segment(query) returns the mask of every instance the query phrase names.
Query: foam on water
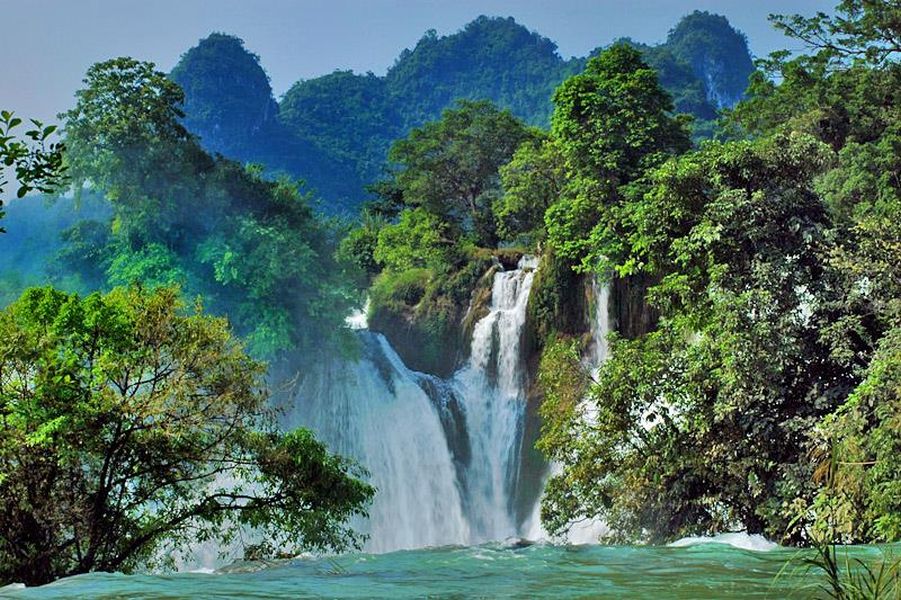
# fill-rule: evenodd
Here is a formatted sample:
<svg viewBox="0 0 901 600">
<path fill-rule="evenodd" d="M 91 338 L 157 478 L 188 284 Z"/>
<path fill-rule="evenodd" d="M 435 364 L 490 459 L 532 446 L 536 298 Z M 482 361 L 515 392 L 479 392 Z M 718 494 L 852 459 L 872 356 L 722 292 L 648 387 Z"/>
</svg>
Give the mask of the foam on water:
<svg viewBox="0 0 901 600">
<path fill-rule="evenodd" d="M 684 547 L 708 544 L 720 544 L 729 546 L 740 549 L 764 552 L 776 550 L 782 548 L 777 544 L 768 540 L 760 534 L 749 534 L 745 532 L 736 532 L 732 533 L 725 533 L 712 536 L 693 536 L 682 538 L 668 545 L 671 547 Z"/>
</svg>

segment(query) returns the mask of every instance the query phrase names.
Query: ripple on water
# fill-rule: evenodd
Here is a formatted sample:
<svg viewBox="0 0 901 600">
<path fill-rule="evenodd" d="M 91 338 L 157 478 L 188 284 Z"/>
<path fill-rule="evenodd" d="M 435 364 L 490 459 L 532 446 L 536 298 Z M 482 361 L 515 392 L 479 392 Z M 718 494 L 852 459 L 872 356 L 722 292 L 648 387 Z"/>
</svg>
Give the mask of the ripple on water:
<svg viewBox="0 0 901 600">
<path fill-rule="evenodd" d="M 92 574 L 69 578 L 40 588 L 0 588 L 0 598 L 18 599 L 193 598 L 417 598 L 426 597 L 555 598 L 676 598 L 778 598 L 797 593 L 817 582 L 799 566 L 802 555 L 795 550 L 776 547 L 765 552 L 720 540 L 713 543 L 708 539 L 698 543 L 684 542 L 677 546 L 571 546 L 491 544 L 473 547 L 449 547 L 394 552 L 387 554 L 356 554 L 317 558 L 300 558 L 269 563 L 242 563 L 212 574 L 188 573 L 153 575 Z M 851 548 L 854 555 L 871 558 L 877 554 L 870 547 Z M 795 567 L 783 569 L 787 561 L 795 561 Z"/>
</svg>

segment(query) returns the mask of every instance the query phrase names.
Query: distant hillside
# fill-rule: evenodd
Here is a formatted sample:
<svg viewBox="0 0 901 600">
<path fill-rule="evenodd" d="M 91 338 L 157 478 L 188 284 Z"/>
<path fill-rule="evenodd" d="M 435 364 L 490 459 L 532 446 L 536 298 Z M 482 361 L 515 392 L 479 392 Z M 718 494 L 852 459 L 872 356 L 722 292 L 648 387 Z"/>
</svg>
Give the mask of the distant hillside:
<svg viewBox="0 0 901 600">
<path fill-rule="evenodd" d="M 186 90 L 186 126 L 201 138 L 205 148 L 240 160 L 264 163 L 269 169 L 305 179 L 323 198 L 323 209 L 333 213 L 353 213 L 366 198 L 363 186 L 380 178 L 389 144 L 416 126 L 436 118 L 459 98 L 489 99 L 533 125 L 547 126 L 552 109 L 551 97 L 557 85 L 582 68 L 587 57 L 563 60 L 553 42 L 508 18 L 480 17 L 452 35 L 440 36 L 429 30 L 412 49 L 404 50 L 384 77 L 341 71 L 295 83 L 277 103 L 258 57 L 245 49 L 240 39 L 214 32 L 184 54 L 170 76 Z M 730 26 L 726 18 L 700 11 L 684 17 L 661 46 L 649 46 L 634 42 L 660 74 L 662 84 L 673 96 L 678 110 L 696 116 L 698 135 L 703 135 L 718 109 L 731 106 L 740 98 L 753 68 L 745 37 Z"/>
</svg>

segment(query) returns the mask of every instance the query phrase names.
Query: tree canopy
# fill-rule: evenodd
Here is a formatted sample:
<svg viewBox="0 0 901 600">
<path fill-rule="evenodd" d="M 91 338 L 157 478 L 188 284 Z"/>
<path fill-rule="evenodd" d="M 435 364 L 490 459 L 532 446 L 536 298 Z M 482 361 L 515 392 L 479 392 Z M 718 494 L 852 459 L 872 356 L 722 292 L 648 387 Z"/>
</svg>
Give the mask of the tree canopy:
<svg viewBox="0 0 901 600">
<path fill-rule="evenodd" d="M 899 449 L 897 356 L 898 304 L 901 259 L 897 215 L 901 213 L 901 180 L 898 174 L 898 63 L 890 58 L 897 13 L 883 3 L 841 2 L 834 17 L 779 17 L 776 24 L 811 45 L 812 53 L 792 58 L 785 53 L 774 54 L 752 78 L 747 98 L 727 116 L 735 138 L 640 166 L 616 194 L 607 234 L 593 235 L 584 247 L 599 260 L 586 265 L 602 277 L 642 274 L 650 283 L 642 296 L 660 317 L 643 332 L 613 335 L 610 355 L 585 401 L 573 401 L 571 388 L 545 372 L 548 419 L 541 447 L 564 468 L 549 484 L 541 513 L 550 530 L 563 531 L 576 519 L 602 517 L 611 526 L 616 539 L 661 541 L 740 528 L 788 543 L 897 541 L 901 535 L 897 461 L 888 458 Z M 578 355 L 556 342 L 547 361 L 557 369 L 571 368 Z M 552 230 L 553 207 L 548 213 L 549 237 L 571 243 L 573 229 Z M 590 137 L 577 157 L 591 156 Z M 613 161 L 613 167 L 635 163 Z"/>
<path fill-rule="evenodd" d="M 521 143 L 534 135 L 508 111 L 498 109 L 488 101 L 460 101 L 457 108 L 446 110 L 440 119 L 413 130 L 407 138 L 398 140 L 392 147 L 388 157 L 399 167 L 394 177 L 395 185 L 402 195 L 404 204 L 422 207 L 457 227 L 462 232 L 471 233 L 479 244 L 492 246 L 496 244 L 496 229 L 491 204 L 499 190 L 499 168 L 509 161 Z"/>
<path fill-rule="evenodd" d="M 127 572 L 143 564 L 164 562 L 171 552 L 208 538 L 226 544 L 242 529 L 261 543 L 295 552 L 304 549 L 345 549 L 361 541 L 348 527 L 349 518 L 362 514 L 374 490 L 359 479 L 363 471 L 341 457 L 332 455 L 307 431 L 278 432 L 262 381 L 264 366 L 248 357 L 223 320 L 205 315 L 198 305 L 187 311 L 174 288 L 145 289 L 133 287 L 81 297 L 47 288 L 32 288 L 0 314 L 0 542 L 0 580 L 40 584 L 59 577 L 96 570 Z"/>
<path fill-rule="evenodd" d="M 324 344 L 340 327 L 345 309 L 356 299 L 331 260 L 337 243 L 331 225 L 318 218 L 312 208 L 312 196 L 291 179 L 266 180 L 260 167 L 247 167 L 206 153 L 180 122 L 182 95 L 180 88 L 150 64 L 123 57 L 92 66 L 74 108 L 66 116 L 67 163 L 78 188 L 85 182 L 111 202 L 115 214 L 98 253 L 107 285 L 126 285 L 136 281 L 152 284 L 181 283 L 190 293 L 202 293 L 213 311 L 228 315 L 255 355 L 276 358 L 303 347 Z"/>
</svg>

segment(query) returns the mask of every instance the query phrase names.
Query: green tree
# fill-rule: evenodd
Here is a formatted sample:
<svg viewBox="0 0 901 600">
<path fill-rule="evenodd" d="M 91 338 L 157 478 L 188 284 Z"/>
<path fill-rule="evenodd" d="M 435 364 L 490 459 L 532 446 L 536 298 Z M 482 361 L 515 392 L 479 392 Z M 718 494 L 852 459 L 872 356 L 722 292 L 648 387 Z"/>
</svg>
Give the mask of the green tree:
<svg viewBox="0 0 901 600">
<path fill-rule="evenodd" d="M 565 185 L 565 173 L 562 156 L 557 146 L 549 138 L 525 141 L 517 150 L 510 161 L 499 169 L 503 193 L 495 204 L 494 211 L 497 216 L 499 233 L 502 239 L 510 241 L 522 241 L 533 244 L 543 241 L 546 236 L 544 229 L 544 214 L 549 207 L 557 201 Z"/>
<path fill-rule="evenodd" d="M 497 241 L 495 224 L 491 206 L 500 189 L 498 169 L 510 160 L 519 145 L 534 134 L 508 111 L 498 109 L 488 101 L 460 101 L 457 108 L 445 110 L 441 119 L 413 130 L 407 138 L 394 142 L 388 158 L 399 166 L 394 178 L 403 195 L 404 203 L 410 206 L 421 206 L 441 219 L 454 225 L 459 231 L 472 234 L 477 243 L 493 247 Z"/>
<path fill-rule="evenodd" d="M 279 433 L 262 384 L 263 365 L 247 357 L 223 320 L 204 315 L 199 307 L 186 312 L 175 289 L 122 288 L 82 298 L 47 288 L 33 288 L 0 314 L 0 542 L 0 580 L 40 584 L 64 576 L 96 570 L 127 572 L 198 540 L 230 541 L 240 528 L 249 529 L 272 547 L 342 550 L 361 541 L 346 525 L 351 517 L 362 514 L 374 490 L 358 478 L 362 471 L 344 459 L 331 454 L 306 430 Z"/>
<path fill-rule="evenodd" d="M 630 232 L 626 253 L 617 257 L 616 268 L 640 268 L 660 281 L 648 291 L 648 300 L 661 312 L 658 328 L 633 340 L 616 339 L 589 401 L 595 417 L 587 421 L 578 413 L 561 413 L 565 426 L 555 422 L 544 445 L 566 467 L 551 483 L 542 512 L 551 529 L 564 529 L 574 518 L 602 516 L 621 539 L 662 542 L 686 535 L 714 533 L 736 526 L 785 541 L 801 541 L 803 524 L 789 507 L 799 499 L 809 501 L 815 493 L 806 433 L 854 387 L 853 370 L 830 356 L 829 345 L 819 332 L 831 320 L 835 279 L 827 269 L 829 217 L 823 200 L 815 193 L 814 180 L 831 164 L 831 149 L 808 135 L 786 135 L 751 143 L 709 144 L 702 150 L 669 161 L 647 175 L 649 185 L 631 188 L 625 196 L 623 227 Z"/>
<path fill-rule="evenodd" d="M 901 8 L 894 1 L 866 0 L 841 0 L 837 6 L 834 16 L 821 12 L 812 17 L 776 15 L 772 17 L 776 27 L 791 37 L 802 40 L 812 49 L 837 60 L 862 59 L 872 64 L 881 65 L 893 60 L 901 53 Z"/>
<path fill-rule="evenodd" d="M 429 268 L 435 270 L 441 270 L 451 263 L 454 246 L 454 241 L 448 237 L 448 226 L 423 208 L 403 210 L 397 223 L 386 225 L 380 229 L 373 255 L 374 260 L 385 269 L 400 271 L 416 268 Z"/>
<path fill-rule="evenodd" d="M 837 290 L 831 307 L 834 317 L 821 328 L 821 335 L 828 344 L 832 357 L 854 371 L 858 385 L 837 408 L 809 433 L 817 495 L 798 502 L 794 513 L 816 516 L 810 530 L 821 540 L 844 542 L 892 541 L 901 538 L 901 496 L 895 456 L 901 444 L 901 429 L 897 425 L 898 390 L 901 380 L 897 367 L 901 284 L 901 232 L 896 221 L 901 207 L 901 180 L 898 176 L 901 117 L 897 95 L 901 87 L 899 9 L 894 3 L 848 0 L 839 3 L 833 15 L 773 17 L 778 28 L 807 44 L 812 53 L 789 60 L 779 53 L 764 64 L 768 71 L 755 75 L 749 100 L 736 109 L 731 117 L 749 133 L 766 133 L 781 129 L 805 130 L 830 145 L 837 153 L 837 159 L 816 184 L 836 224 L 830 234 L 836 242 L 828 257 Z"/>
<path fill-rule="evenodd" d="M 106 279 L 115 286 L 140 281 L 150 284 L 179 283 L 191 293 L 203 293 L 212 311 L 229 316 L 255 356 L 276 358 L 303 347 L 318 346 L 338 333 L 346 309 L 356 298 L 349 282 L 344 280 L 332 257 L 338 244 L 332 225 L 318 218 L 311 208 L 313 197 L 294 181 L 265 179 L 262 167 L 241 165 L 206 153 L 180 123 L 182 94 L 180 88 L 150 64 L 123 57 L 92 66 L 75 108 L 66 114 L 67 158 L 77 185 L 85 181 L 108 198 L 114 209 L 107 252 Z"/>
<path fill-rule="evenodd" d="M 607 246 L 623 235 L 617 228 L 620 188 L 634 181 L 646 170 L 660 164 L 670 156 L 683 152 L 691 146 L 685 120 L 671 115 L 673 107 L 670 97 L 660 86 L 655 72 L 642 60 L 640 52 L 629 44 L 618 43 L 589 61 L 584 72 L 565 81 L 554 94 L 555 110 L 552 120 L 552 135 L 564 159 L 568 182 L 560 201 L 551 206 L 545 218 L 549 240 L 562 258 L 590 269 L 608 252 Z"/>
</svg>

